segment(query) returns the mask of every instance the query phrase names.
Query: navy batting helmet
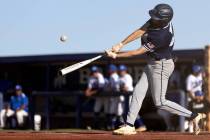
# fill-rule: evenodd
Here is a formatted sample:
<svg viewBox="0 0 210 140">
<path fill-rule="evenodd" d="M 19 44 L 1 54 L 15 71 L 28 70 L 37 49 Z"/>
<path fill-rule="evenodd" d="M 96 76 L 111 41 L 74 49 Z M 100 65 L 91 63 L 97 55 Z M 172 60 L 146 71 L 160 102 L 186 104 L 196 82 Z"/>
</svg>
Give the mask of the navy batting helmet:
<svg viewBox="0 0 210 140">
<path fill-rule="evenodd" d="M 160 4 L 156 5 L 153 9 L 149 11 L 149 16 L 150 14 L 151 19 L 155 20 L 160 21 L 170 22 L 173 17 L 173 10 L 171 6 L 167 4 Z"/>
</svg>

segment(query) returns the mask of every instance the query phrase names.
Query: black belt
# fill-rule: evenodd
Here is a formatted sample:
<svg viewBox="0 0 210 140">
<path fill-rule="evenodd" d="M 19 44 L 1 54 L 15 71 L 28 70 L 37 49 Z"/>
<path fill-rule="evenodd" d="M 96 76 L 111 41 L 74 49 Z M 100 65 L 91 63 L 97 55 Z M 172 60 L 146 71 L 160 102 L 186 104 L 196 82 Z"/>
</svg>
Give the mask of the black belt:
<svg viewBox="0 0 210 140">
<path fill-rule="evenodd" d="M 166 60 L 173 59 L 173 61 L 175 57 L 173 55 L 163 56 L 159 56 L 161 55 L 155 52 L 151 52 L 153 53 L 147 53 L 148 56 L 152 59 L 156 61 L 159 61 L 165 59 Z"/>
</svg>

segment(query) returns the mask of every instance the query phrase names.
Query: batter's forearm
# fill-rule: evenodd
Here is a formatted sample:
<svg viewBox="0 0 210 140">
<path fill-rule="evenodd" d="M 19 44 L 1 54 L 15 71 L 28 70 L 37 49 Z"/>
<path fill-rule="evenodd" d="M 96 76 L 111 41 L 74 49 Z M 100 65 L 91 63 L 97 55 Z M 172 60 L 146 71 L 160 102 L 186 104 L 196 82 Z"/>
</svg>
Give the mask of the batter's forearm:
<svg viewBox="0 0 210 140">
<path fill-rule="evenodd" d="M 113 46 L 111 51 L 114 52 L 119 52 L 123 47 L 124 46 L 129 43 L 137 39 L 142 36 L 145 32 L 145 29 L 144 31 L 145 28 L 141 28 L 135 31 L 127 37 L 121 42 L 116 45 Z M 146 26 L 145 24 L 144 26 Z"/>
<path fill-rule="evenodd" d="M 145 32 L 144 30 L 139 29 L 137 30 L 131 34 L 121 42 L 122 44 L 122 46 L 127 44 L 141 37 Z"/>
<path fill-rule="evenodd" d="M 127 52 L 125 52 L 119 53 L 117 54 L 117 58 L 128 57 L 134 56 L 137 55 L 135 52 L 131 51 Z"/>
<path fill-rule="evenodd" d="M 130 51 L 118 53 L 117 56 L 118 57 L 129 57 L 143 54 L 148 51 L 143 47 L 142 47 L 140 48 L 139 49 Z"/>
</svg>

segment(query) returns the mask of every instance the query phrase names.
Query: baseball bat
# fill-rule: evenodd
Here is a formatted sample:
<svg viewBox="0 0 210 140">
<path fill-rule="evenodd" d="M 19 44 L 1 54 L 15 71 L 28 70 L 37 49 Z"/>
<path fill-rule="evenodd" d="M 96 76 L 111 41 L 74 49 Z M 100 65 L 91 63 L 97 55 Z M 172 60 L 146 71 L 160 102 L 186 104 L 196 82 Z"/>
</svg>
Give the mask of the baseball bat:
<svg viewBox="0 0 210 140">
<path fill-rule="evenodd" d="M 78 69 L 84 66 L 85 66 L 90 63 L 101 58 L 101 57 L 105 55 L 99 55 L 93 58 L 82 61 L 78 63 L 72 65 L 60 70 L 60 74 L 63 75 L 65 75 Z"/>
</svg>

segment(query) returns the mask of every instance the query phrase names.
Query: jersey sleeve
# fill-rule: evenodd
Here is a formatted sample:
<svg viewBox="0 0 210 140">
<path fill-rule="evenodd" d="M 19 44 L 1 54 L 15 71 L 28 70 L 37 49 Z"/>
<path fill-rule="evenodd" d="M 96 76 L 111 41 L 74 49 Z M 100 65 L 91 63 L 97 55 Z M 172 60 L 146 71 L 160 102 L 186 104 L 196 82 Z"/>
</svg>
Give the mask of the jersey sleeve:
<svg viewBox="0 0 210 140">
<path fill-rule="evenodd" d="M 150 23 L 150 18 L 144 25 L 139 28 L 141 30 L 145 31 L 150 28 L 151 24 Z"/>
</svg>

